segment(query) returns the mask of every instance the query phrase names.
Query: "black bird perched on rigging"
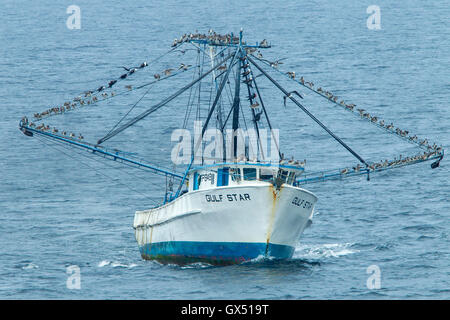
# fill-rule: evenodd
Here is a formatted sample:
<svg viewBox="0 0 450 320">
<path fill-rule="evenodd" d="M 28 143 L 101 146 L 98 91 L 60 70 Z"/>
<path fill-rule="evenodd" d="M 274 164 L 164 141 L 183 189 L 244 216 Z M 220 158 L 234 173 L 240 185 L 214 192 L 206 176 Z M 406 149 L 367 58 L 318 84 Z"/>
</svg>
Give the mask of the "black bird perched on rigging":
<svg viewBox="0 0 450 320">
<path fill-rule="evenodd" d="M 292 96 L 292 94 L 294 94 L 298 95 L 302 100 L 303 98 L 301 94 L 300 94 L 296 91 L 291 91 L 291 93 L 290 91 L 286 97 L 286 95 L 283 97 L 284 101 L 284 105 L 286 108 L 286 100 L 287 98 Z"/>
<path fill-rule="evenodd" d="M 262 116 L 263 111 L 258 112 L 260 113 L 255 114 L 254 119 L 254 120 L 252 121 L 257 122 L 261 119 L 261 114 Z"/>
<path fill-rule="evenodd" d="M 438 167 L 439 167 L 440 162 L 443 158 L 443 155 L 441 155 L 439 159 L 436 160 L 436 161 L 431 164 L 431 168 L 434 169 Z"/>
<path fill-rule="evenodd" d="M 252 100 L 252 99 L 256 98 L 257 94 L 255 93 L 254 93 L 248 97 L 248 100 Z"/>
</svg>

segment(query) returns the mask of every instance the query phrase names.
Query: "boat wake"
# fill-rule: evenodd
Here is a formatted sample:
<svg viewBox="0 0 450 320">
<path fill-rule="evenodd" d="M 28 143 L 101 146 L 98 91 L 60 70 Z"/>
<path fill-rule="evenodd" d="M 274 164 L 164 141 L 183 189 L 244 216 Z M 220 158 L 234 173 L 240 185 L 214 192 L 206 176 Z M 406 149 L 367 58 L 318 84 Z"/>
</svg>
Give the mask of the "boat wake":
<svg viewBox="0 0 450 320">
<path fill-rule="evenodd" d="M 116 261 L 102 260 L 102 261 L 98 263 L 97 267 L 101 268 L 104 267 L 108 266 L 114 268 L 133 268 L 137 266 L 137 264 L 133 263 L 129 263 L 129 264 Z"/>
<path fill-rule="evenodd" d="M 181 266 L 175 265 L 173 265 L 182 269 L 201 269 L 217 267 L 213 265 L 208 263 L 200 262 L 195 262 L 197 263 L 192 263 Z"/>
<path fill-rule="evenodd" d="M 353 254 L 360 251 L 354 248 L 354 243 L 332 243 L 330 244 L 317 244 L 311 245 L 303 244 L 296 246 L 293 258 L 286 260 L 281 260 L 274 257 L 269 257 L 262 255 L 250 260 L 240 263 L 239 266 L 254 267 L 259 266 L 265 268 L 285 266 L 297 266 L 303 268 L 309 268 L 312 266 L 320 265 L 322 260 L 328 258 L 336 258 Z M 183 265 L 162 263 L 155 260 L 147 261 L 155 264 L 159 266 L 185 270 L 191 269 L 198 270 L 212 268 L 222 268 L 225 266 L 218 266 L 203 262 L 196 262 Z M 98 267 L 102 267 L 106 266 L 131 268 L 136 266 L 136 264 L 125 264 L 118 262 L 103 260 L 98 265 Z"/>
<path fill-rule="evenodd" d="M 353 249 L 354 243 L 342 243 L 344 244 L 337 243 L 332 244 L 320 244 L 312 245 L 302 244 L 296 247 L 294 254 L 292 259 L 313 260 L 319 260 L 325 258 L 335 258 L 352 254 L 359 252 L 359 250 Z"/>
</svg>

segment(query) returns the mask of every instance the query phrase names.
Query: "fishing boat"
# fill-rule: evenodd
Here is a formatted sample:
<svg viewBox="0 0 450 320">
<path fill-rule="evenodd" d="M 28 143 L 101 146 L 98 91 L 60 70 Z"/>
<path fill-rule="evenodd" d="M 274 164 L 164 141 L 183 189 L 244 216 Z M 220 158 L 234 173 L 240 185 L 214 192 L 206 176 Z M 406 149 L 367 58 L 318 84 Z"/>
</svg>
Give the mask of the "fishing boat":
<svg viewBox="0 0 450 320">
<path fill-rule="evenodd" d="M 291 257 L 301 234 L 311 221 L 317 197 L 310 192 L 294 185 L 295 179 L 303 173 L 301 168 L 285 165 L 275 166 L 271 164 L 257 163 L 233 162 L 193 168 L 189 171 L 188 178 L 191 183 L 187 192 L 158 208 L 136 212 L 134 223 L 137 239 L 142 256 L 146 259 L 152 259 L 185 262 L 202 262 L 223 264 L 243 262 L 260 257 L 268 257 L 278 259 L 286 259 Z"/>
<path fill-rule="evenodd" d="M 179 68 L 170 68 L 154 75 L 154 80 L 138 86 L 126 85 L 124 92 L 114 92 L 121 82 L 154 65 L 156 61 L 144 62 L 136 67 L 124 68 L 127 72 L 99 88 L 87 91 L 72 100 L 34 115 L 33 122 L 23 117 L 19 125 L 20 130 L 28 137 L 36 136 L 55 143 L 67 145 L 94 155 L 139 168 L 166 177 L 165 193 L 161 204 L 135 212 L 133 228 L 142 258 L 161 262 L 182 264 L 200 262 L 221 265 L 235 264 L 256 259 L 290 259 L 303 232 L 312 222 L 317 197 L 305 188 L 307 184 L 364 175 L 369 179 L 370 174 L 434 159 L 431 168 L 437 168 L 444 155 L 442 147 L 412 135 L 408 131 L 397 128 L 351 104 L 341 101 L 333 94 L 296 75 L 293 71 L 283 72 L 278 69 L 280 61 L 264 60 L 260 51 L 272 48 L 266 39 L 251 45 L 244 42 L 242 29 L 237 36 L 233 34 L 220 35 L 211 30 L 208 34 L 186 34 L 173 42 L 170 50 L 166 54 L 194 50 L 198 56 L 196 65 L 181 64 Z M 263 76 L 281 92 L 285 104 L 290 101 L 309 117 L 341 146 L 357 159 L 358 165 L 315 172 L 305 172 L 306 162 L 286 158 L 279 148 L 276 131 L 271 123 L 258 81 Z M 183 128 L 193 119 L 200 123 L 188 149 L 188 156 L 183 155 L 185 162 L 174 161 L 171 171 L 119 150 L 105 147 L 104 143 L 149 116 L 188 91 L 190 92 Z M 417 146 L 422 152 L 407 157 L 381 162 L 369 162 L 364 159 L 309 111 L 301 101 L 303 95 L 297 91 L 287 91 L 266 69 L 270 69 L 358 117 L 379 128 Z M 86 142 L 81 134 L 77 137 L 43 123 L 48 118 L 97 104 L 120 95 L 155 85 L 190 70 L 193 74 L 192 81 L 150 108 L 123 123 L 124 119 L 135 106 L 105 135 L 93 143 Z M 180 144 L 172 155 L 180 157 Z M 213 146 L 214 152 L 204 153 L 208 146 Z M 207 138 L 215 135 L 214 143 L 209 143 Z M 176 170 L 176 165 L 184 165 L 182 172 Z M 270 157 L 267 139 L 271 139 Z M 210 99 L 200 98 L 206 92 Z M 139 103 L 148 91 L 139 98 Z"/>
</svg>

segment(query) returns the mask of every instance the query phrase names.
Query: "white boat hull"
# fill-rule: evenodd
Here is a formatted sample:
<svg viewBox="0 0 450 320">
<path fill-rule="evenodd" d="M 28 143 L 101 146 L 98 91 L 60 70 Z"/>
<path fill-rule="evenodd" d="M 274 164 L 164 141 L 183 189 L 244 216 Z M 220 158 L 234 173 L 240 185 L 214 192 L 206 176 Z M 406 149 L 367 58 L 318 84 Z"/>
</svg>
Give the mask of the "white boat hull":
<svg viewBox="0 0 450 320">
<path fill-rule="evenodd" d="M 227 264 L 238 263 L 260 257 L 283 259 L 291 258 L 300 236 L 311 221 L 315 204 L 317 200 L 316 196 L 306 190 L 288 185 L 284 185 L 278 190 L 270 183 L 259 182 L 251 185 L 219 187 L 213 189 L 190 192 L 163 206 L 148 210 L 136 212 L 134 221 L 135 235 L 143 259 L 154 259 L 165 262 L 185 263 L 203 261 L 215 264 Z"/>
</svg>

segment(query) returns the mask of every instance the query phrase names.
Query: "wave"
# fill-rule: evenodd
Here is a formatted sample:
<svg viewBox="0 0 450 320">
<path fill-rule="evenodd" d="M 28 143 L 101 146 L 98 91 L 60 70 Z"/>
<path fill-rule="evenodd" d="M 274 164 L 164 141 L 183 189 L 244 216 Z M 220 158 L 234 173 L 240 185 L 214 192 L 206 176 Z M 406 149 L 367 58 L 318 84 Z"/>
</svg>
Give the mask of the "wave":
<svg viewBox="0 0 450 320">
<path fill-rule="evenodd" d="M 39 266 L 35 264 L 30 262 L 31 263 L 26 263 L 25 265 L 21 266 L 21 269 L 26 270 L 34 269 L 38 269 L 39 267 Z"/>
<path fill-rule="evenodd" d="M 116 261 L 102 260 L 102 261 L 98 263 L 97 267 L 101 268 L 102 267 L 109 266 L 113 268 L 118 268 L 116 267 L 125 268 L 133 268 L 137 266 L 137 264 L 133 263 L 125 264 L 127 263 L 122 263 L 118 261 Z"/>
<path fill-rule="evenodd" d="M 402 230 L 409 231 L 435 231 L 438 229 L 434 226 L 429 224 L 422 224 L 420 225 L 415 225 L 403 227 Z"/>
<path fill-rule="evenodd" d="M 208 263 L 202 262 L 194 262 L 196 263 L 192 263 L 181 266 L 176 266 L 182 269 L 200 269 L 216 267 L 213 265 Z"/>
<path fill-rule="evenodd" d="M 354 243 L 342 243 L 344 244 L 336 243 L 329 244 L 324 244 L 310 245 L 302 244 L 296 247 L 294 252 L 293 259 L 317 259 L 334 257 L 334 258 L 348 255 L 353 254 L 359 252 L 359 250 L 352 248 L 354 245 Z"/>
</svg>

